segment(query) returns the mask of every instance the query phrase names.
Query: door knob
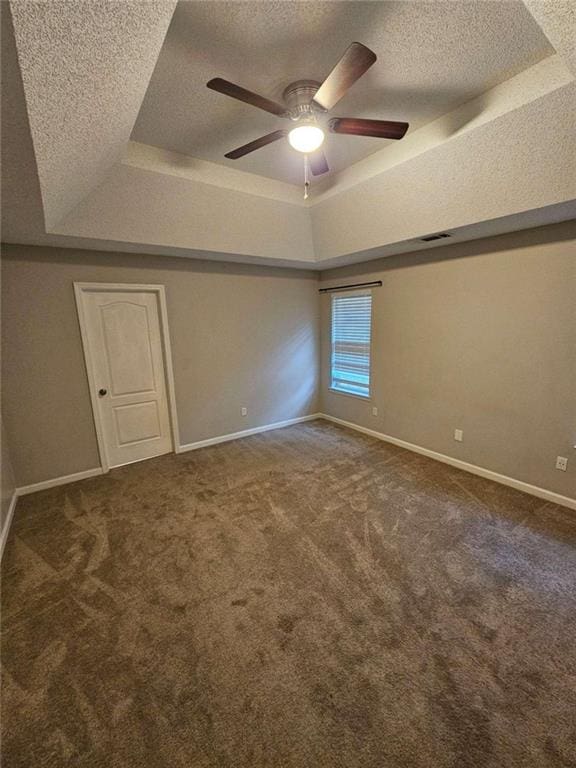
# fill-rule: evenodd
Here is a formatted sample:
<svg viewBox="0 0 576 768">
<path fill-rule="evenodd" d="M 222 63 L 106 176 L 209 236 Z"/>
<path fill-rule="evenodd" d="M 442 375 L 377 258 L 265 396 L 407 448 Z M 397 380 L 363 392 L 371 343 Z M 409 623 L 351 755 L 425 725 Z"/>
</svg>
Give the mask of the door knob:
<svg viewBox="0 0 576 768">
<path fill-rule="evenodd" d="M 107 389 L 101 388 L 98 393 L 100 397 L 102 397 L 106 395 L 107 393 Z"/>
</svg>

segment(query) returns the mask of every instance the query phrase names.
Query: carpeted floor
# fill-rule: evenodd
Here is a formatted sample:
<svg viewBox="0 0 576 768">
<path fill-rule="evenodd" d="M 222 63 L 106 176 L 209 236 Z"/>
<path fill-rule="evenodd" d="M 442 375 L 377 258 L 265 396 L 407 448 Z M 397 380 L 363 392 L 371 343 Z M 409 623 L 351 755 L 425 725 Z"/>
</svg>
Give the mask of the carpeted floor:
<svg viewBox="0 0 576 768">
<path fill-rule="evenodd" d="M 112 471 L 109 475 L 21 498 L 3 560 L 3 765 L 12 768 L 263 768 L 564 768 L 576 764 L 576 513 L 319 420 L 178 456 L 172 455 Z"/>
</svg>

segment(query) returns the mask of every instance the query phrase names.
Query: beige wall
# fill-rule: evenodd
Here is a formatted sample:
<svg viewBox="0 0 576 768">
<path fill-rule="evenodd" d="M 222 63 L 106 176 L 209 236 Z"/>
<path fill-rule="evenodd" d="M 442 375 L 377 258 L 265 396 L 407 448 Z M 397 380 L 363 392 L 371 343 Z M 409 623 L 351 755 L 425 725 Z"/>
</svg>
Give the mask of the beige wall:
<svg viewBox="0 0 576 768">
<path fill-rule="evenodd" d="M 15 482 L 14 474 L 3 423 L 0 419 L 1 459 L 0 473 L 1 477 L 1 496 L 0 519 L 0 531 L 4 531 L 4 526 L 12 500 L 16 485 Z"/>
<path fill-rule="evenodd" d="M 3 246 L 3 412 L 17 482 L 20 486 L 100 466 L 73 290 L 73 281 L 152 283 L 166 286 L 180 436 L 182 444 L 309 414 L 317 411 L 318 345 L 319 337 L 317 279 L 316 273 L 191 260 L 180 258 L 108 253 L 28 246 Z M 240 415 L 241 406 L 249 408 L 247 418 Z"/>
<path fill-rule="evenodd" d="M 161 283 L 166 286 L 181 440 L 183 444 L 320 411 L 568 496 L 576 496 L 576 248 L 575 223 L 567 223 L 368 263 L 322 273 L 323 286 L 352 280 L 383 279 L 384 286 L 374 291 L 373 396 L 370 402 L 328 391 L 329 329 L 329 297 L 318 298 L 315 273 L 173 258 L 22 246 L 5 246 L 3 264 L 3 414 L 18 486 L 97 467 L 99 462 L 72 285 L 76 281 Z M 554 469 L 556 455 L 568 456 L 570 466 L 565 474 Z M 464 443 L 453 441 L 454 428 L 464 429 Z M 319 359 L 322 376 L 321 403 L 317 403 Z M 249 408 L 249 417 L 239 415 L 243 405 Z M 319 354 L 319 314 L 323 345 Z"/>
<path fill-rule="evenodd" d="M 331 415 L 571 497 L 576 497 L 576 342 L 576 228 L 573 222 L 437 249 L 432 252 L 399 256 L 322 273 L 322 286 L 381 278 L 384 285 L 373 292 L 373 395 L 370 402 L 329 391 L 329 295 L 321 296 L 322 358 L 321 410 Z M 554 469 L 556 455 L 569 457 L 568 472 Z M 464 429 L 464 443 L 453 440 L 454 428 Z M 372 406 L 378 407 L 378 416 L 372 416 Z"/>
</svg>

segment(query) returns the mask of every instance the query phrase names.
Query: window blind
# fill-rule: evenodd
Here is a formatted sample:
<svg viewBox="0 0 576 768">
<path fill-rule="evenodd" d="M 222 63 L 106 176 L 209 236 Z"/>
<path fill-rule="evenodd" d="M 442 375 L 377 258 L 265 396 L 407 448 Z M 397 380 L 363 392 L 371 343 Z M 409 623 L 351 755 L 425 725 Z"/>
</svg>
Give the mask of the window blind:
<svg viewBox="0 0 576 768">
<path fill-rule="evenodd" d="M 370 396 L 370 357 L 372 296 L 370 291 L 338 294 L 332 294 L 331 317 L 331 389 L 365 397 Z"/>
</svg>

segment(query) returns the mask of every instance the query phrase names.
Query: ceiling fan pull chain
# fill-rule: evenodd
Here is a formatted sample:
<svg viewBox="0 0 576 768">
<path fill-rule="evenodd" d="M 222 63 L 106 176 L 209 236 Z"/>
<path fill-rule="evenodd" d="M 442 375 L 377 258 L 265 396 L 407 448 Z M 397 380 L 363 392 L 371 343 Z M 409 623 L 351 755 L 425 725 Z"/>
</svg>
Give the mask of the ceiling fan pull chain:
<svg viewBox="0 0 576 768">
<path fill-rule="evenodd" d="M 310 184 L 309 175 L 309 162 L 308 155 L 304 155 L 304 200 L 308 199 L 309 193 Z"/>
</svg>

